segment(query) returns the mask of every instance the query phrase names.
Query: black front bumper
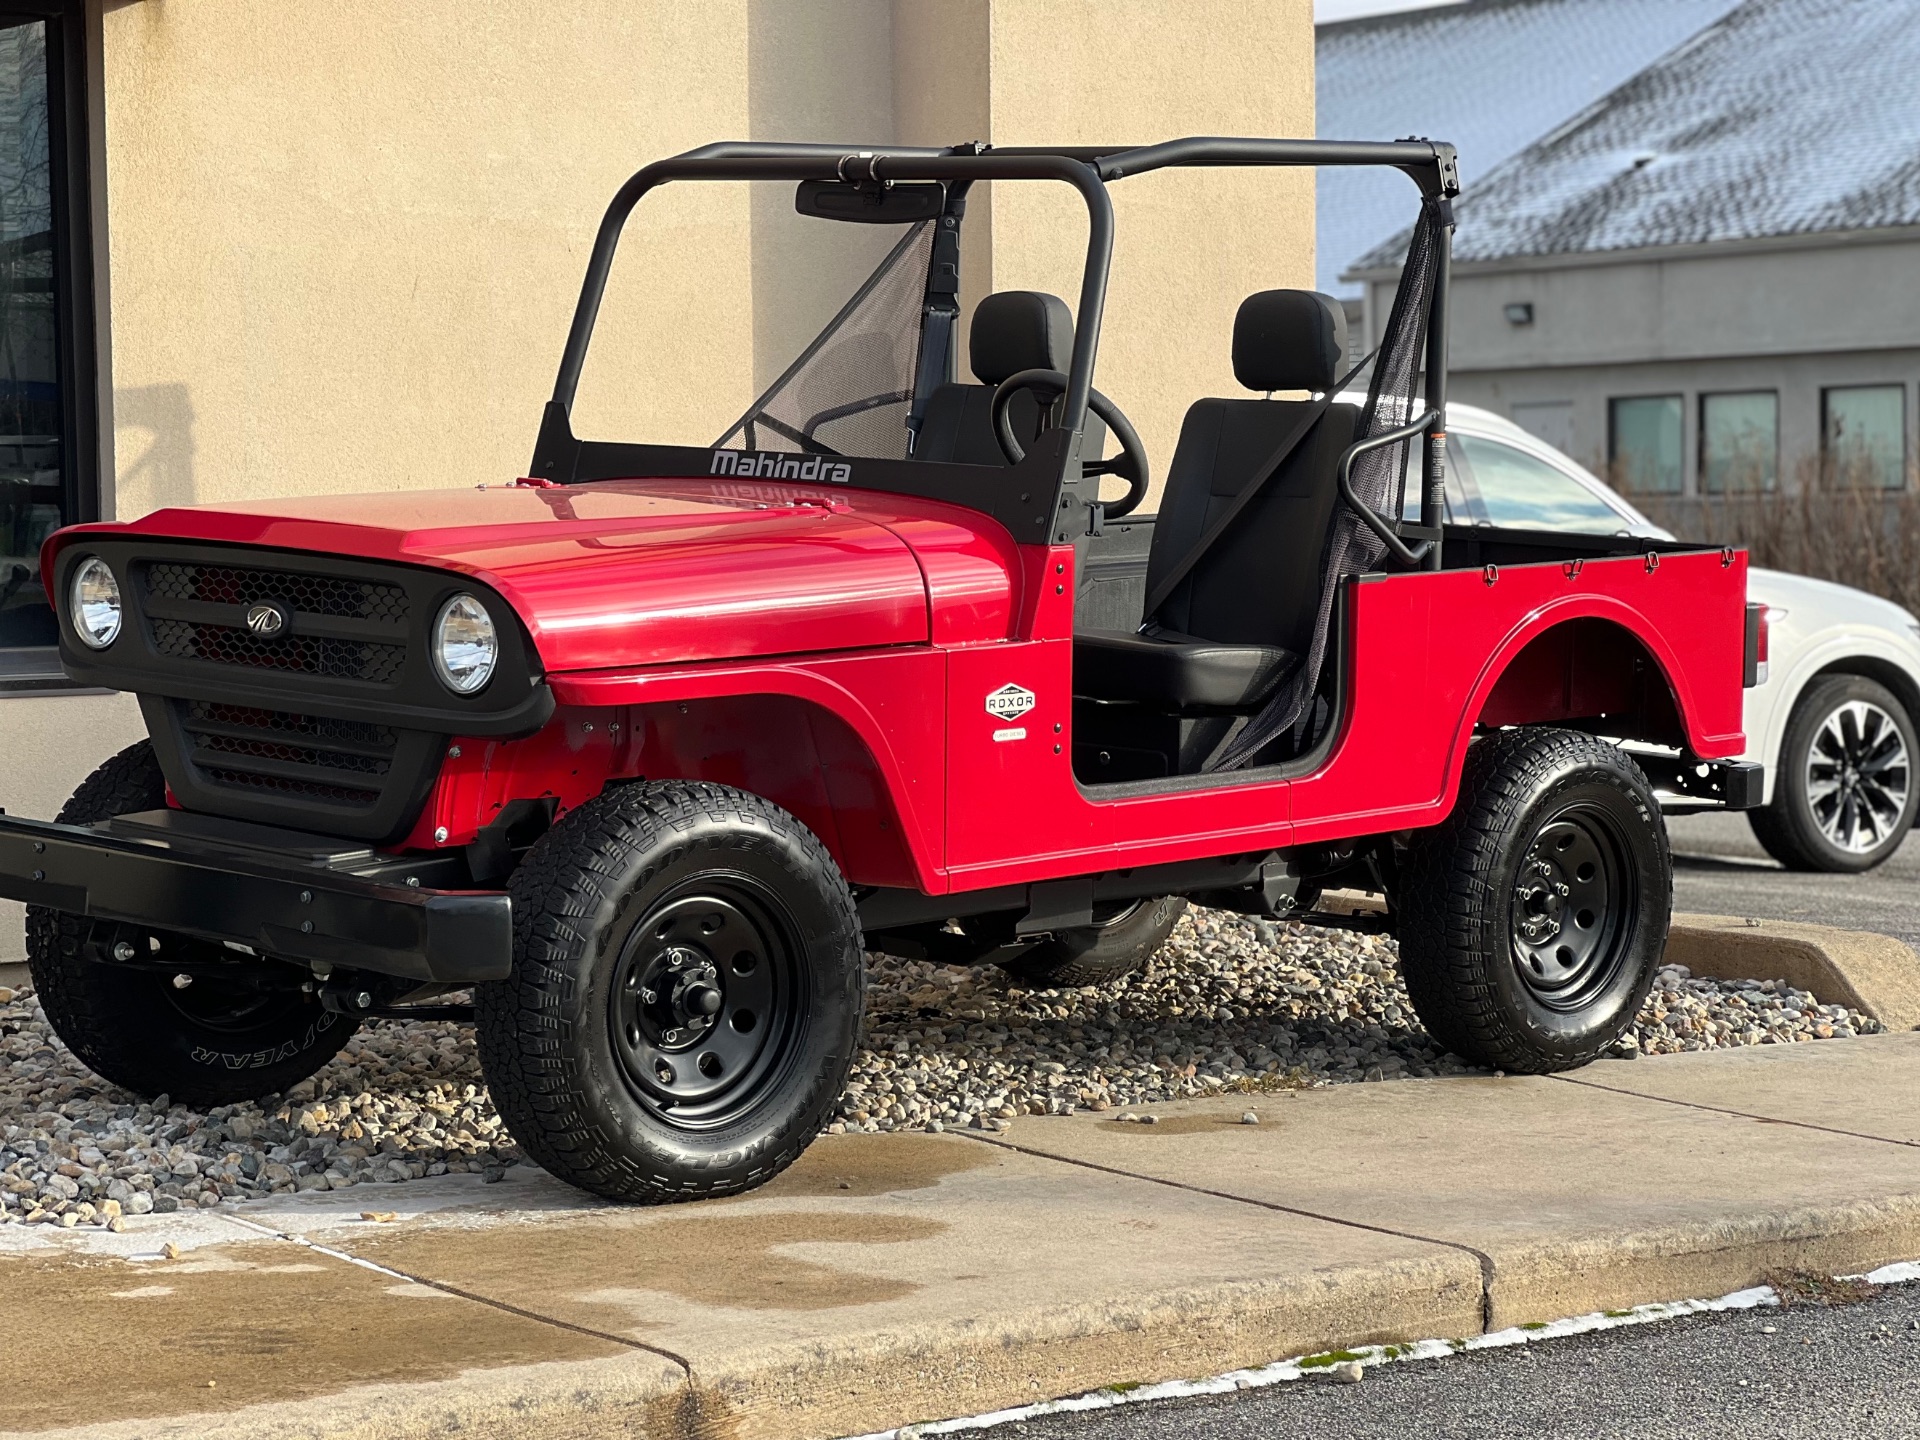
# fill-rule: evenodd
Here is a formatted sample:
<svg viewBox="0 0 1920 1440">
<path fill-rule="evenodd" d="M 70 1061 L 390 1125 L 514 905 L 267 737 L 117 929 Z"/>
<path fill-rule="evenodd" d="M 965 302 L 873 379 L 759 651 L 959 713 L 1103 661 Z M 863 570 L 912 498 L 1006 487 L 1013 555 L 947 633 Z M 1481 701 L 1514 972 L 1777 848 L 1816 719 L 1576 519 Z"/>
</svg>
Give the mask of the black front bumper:
<svg viewBox="0 0 1920 1440">
<path fill-rule="evenodd" d="M 447 863 L 430 858 L 396 858 L 327 837 L 172 811 L 155 811 L 83 827 L 0 815 L 0 897 L 140 928 L 186 933 L 288 960 L 434 982 L 463 983 L 504 979 L 512 965 L 510 899 L 504 892 L 432 888 L 432 881 L 446 876 Z"/>
</svg>

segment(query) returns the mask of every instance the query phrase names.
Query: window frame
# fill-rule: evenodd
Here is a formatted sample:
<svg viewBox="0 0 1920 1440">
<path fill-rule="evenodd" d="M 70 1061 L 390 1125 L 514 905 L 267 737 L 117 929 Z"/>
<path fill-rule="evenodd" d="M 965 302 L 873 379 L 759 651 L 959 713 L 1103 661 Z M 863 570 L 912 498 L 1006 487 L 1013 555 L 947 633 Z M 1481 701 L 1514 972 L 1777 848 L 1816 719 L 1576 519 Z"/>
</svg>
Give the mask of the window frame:
<svg viewBox="0 0 1920 1440">
<path fill-rule="evenodd" d="M 50 201 L 53 221 L 56 372 L 61 391 L 62 524 L 95 522 L 102 516 L 101 431 L 94 239 L 87 9 L 79 0 L 0 0 L 0 21 L 45 23 L 46 43 Z M 56 646 L 0 646 L 0 698 L 80 689 L 61 670 Z"/>
<path fill-rule="evenodd" d="M 1608 483 L 1625 495 L 1685 496 L 1688 492 L 1687 457 L 1688 452 L 1686 430 L 1688 408 L 1686 391 L 1660 391 L 1607 396 L 1607 431 Z M 1625 485 L 1619 473 L 1619 445 L 1618 406 L 1637 401 L 1675 401 L 1680 424 L 1679 467 L 1678 483 L 1673 490 L 1639 489 Z"/>
<path fill-rule="evenodd" d="M 1820 386 L 1819 395 L 1820 437 L 1819 441 L 1820 483 L 1823 490 L 1857 489 L 1865 493 L 1895 494 L 1909 491 L 1913 464 L 1910 409 L 1907 383 L 1902 379 Z M 1832 467 L 1833 448 L 1832 441 L 1831 398 L 1836 392 L 1897 391 L 1900 397 L 1900 448 L 1897 479 L 1894 485 L 1867 487 L 1841 486 Z"/>
<path fill-rule="evenodd" d="M 1696 478 L 1695 492 L 1700 497 L 1753 494 L 1774 494 L 1780 489 L 1780 393 L 1777 387 L 1702 391 L 1697 394 L 1696 416 L 1697 437 L 1695 450 Z M 1758 489 L 1713 489 L 1709 487 L 1710 467 L 1708 457 L 1709 430 L 1707 418 L 1708 404 L 1715 399 L 1743 398 L 1759 396 L 1771 398 L 1773 409 L 1771 448 L 1772 460 L 1768 484 Z"/>
</svg>

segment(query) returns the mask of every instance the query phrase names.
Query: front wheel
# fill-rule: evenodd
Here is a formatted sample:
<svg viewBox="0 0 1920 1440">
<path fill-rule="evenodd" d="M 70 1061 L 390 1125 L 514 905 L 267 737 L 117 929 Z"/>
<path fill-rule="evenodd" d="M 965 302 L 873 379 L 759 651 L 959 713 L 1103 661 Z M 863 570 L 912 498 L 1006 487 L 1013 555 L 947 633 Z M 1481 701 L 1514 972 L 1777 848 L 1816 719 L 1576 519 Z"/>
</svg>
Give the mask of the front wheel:
<svg viewBox="0 0 1920 1440">
<path fill-rule="evenodd" d="M 1794 705 L 1776 767 L 1770 804 L 1749 813 L 1749 824 L 1762 847 L 1789 870 L 1843 873 L 1869 870 L 1888 858 L 1906 838 L 1920 800 L 1912 769 L 1919 747 L 1907 708 L 1885 687 L 1862 676 L 1836 675 L 1813 683 Z"/>
<path fill-rule="evenodd" d="M 1620 748 L 1578 732 L 1524 727 L 1497 733 L 1472 747 L 1454 811 L 1443 824 L 1416 834 L 1406 857 L 1400 901 L 1401 968 L 1416 1011 L 1434 1040 L 1472 1062 L 1513 1072 L 1546 1073 L 1574 1068 L 1599 1057 L 1635 1021 L 1664 950 L 1671 909 L 1671 861 L 1663 819 L 1645 775 Z"/>
<path fill-rule="evenodd" d="M 852 896 L 825 846 L 792 816 L 761 798 L 709 783 L 669 781 L 629 785 L 584 804 L 541 838 L 511 880 L 515 962 L 510 979 L 476 988 L 477 1041 L 492 1097 L 515 1138 L 538 1163 L 564 1180 L 612 1200 L 662 1202 L 732 1194 L 763 1183 L 795 1160 L 827 1121 L 850 1070 L 864 996 L 864 959 Z"/>
<path fill-rule="evenodd" d="M 49 1024 L 82 1063 L 102 1078 L 146 1097 L 166 1094 L 183 1103 L 209 1108 L 279 1092 L 314 1074 L 336 1055 L 357 1029 L 357 1021 L 321 1007 L 303 969 L 266 958 L 242 958 L 215 944 L 161 931 L 143 938 L 151 949 L 135 963 L 112 963 L 96 952 L 93 923 L 80 916 L 29 906 L 26 917 L 29 970 Z M 165 782 L 149 741 L 142 741 L 106 761 L 78 789 L 56 817 L 61 823 L 79 825 L 166 806 Z"/>
</svg>

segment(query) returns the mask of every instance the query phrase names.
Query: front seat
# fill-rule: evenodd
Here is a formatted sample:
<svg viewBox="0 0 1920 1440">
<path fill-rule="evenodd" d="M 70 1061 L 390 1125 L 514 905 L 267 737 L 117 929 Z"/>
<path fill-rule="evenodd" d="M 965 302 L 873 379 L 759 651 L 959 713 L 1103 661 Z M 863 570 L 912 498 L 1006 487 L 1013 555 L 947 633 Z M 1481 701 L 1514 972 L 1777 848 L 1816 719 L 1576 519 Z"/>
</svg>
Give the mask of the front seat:
<svg viewBox="0 0 1920 1440">
<path fill-rule="evenodd" d="M 1084 698 L 1181 714 L 1251 714 L 1295 670 L 1310 647 L 1319 609 L 1322 555 L 1338 498 L 1337 462 L 1356 434 L 1359 406 L 1333 402 L 1232 524 L 1136 633 L 1091 630 L 1075 636 L 1074 692 Z M 1252 482 L 1313 403 L 1306 400 L 1208 398 L 1187 411 L 1159 509 L 1148 560 L 1147 592 L 1150 596 L 1243 487 Z M 1232 351 L 1235 378 L 1252 392 L 1327 391 L 1338 380 L 1346 355 L 1346 319 L 1338 300 L 1316 292 L 1274 289 L 1248 297 L 1235 316 Z"/>
<path fill-rule="evenodd" d="M 913 453 L 913 459 L 1000 466 L 1008 463 L 992 431 L 991 400 L 995 388 L 1008 377 L 1027 369 L 1069 370 L 1073 340 L 1072 315 L 1061 298 L 1044 292 L 1008 291 L 990 294 L 977 305 L 969 329 L 969 366 L 979 384 L 948 383 L 939 387 L 930 395 Z M 1028 444 L 1044 429 L 1047 418 L 1030 390 L 1015 393 L 1009 404 L 1014 434 Z M 1105 436 L 1105 425 L 1089 413 L 1084 440 L 1084 454 L 1097 457 Z"/>
</svg>

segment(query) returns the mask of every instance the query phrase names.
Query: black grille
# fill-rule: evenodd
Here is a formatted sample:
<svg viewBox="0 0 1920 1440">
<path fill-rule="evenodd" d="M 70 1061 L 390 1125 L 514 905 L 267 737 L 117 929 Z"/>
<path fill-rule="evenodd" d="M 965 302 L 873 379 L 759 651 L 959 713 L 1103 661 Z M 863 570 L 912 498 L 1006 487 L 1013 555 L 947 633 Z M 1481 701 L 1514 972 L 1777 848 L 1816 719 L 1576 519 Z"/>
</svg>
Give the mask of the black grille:
<svg viewBox="0 0 1920 1440">
<path fill-rule="evenodd" d="M 527 638 L 506 601 L 478 580 L 436 568 L 339 554 L 196 543 L 172 538 L 129 536 L 88 542 L 121 578 L 128 610 L 127 632 L 102 652 L 62 641 L 62 659 L 76 677 L 136 694 L 175 799 L 188 810 L 382 845 L 402 842 L 418 822 L 455 735 L 516 736 L 535 733 L 555 708 Z M 499 670 L 477 696 L 455 696 L 437 679 L 427 651 L 429 620 L 457 590 L 476 594 L 503 638 Z M 56 585 L 67 586 L 80 556 L 63 554 Z"/>
<path fill-rule="evenodd" d="M 378 791 L 365 791 L 292 777 L 259 774 L 255 772 L 235 771 L 203 765 L 200 772 L 215 784 L 231 788 L 296 796 L 350 809 L 371 810 L 379 799 Z"/>
<path fill-rule="evenodd" d="M 369 619 L 404 625 L 410 615 L 406 592 L 398 586 L 345 578 L 230 566 L 157 561 L 148 567 L 149 593 L 158 598 L 245 606 L 264 601 L 276 601 L 295 611 L 318 615 Z"/>
<path fill-rule="evenodd" d="M 370 811 L 379 801 L 386 778 L 392 770 L 398 741 L 395 732 L 381 725 L 214 702 L 187 701 L 181 719 L 189 758 L 206 781 L 221 787 L 299 797 L 333 806 Z"/>
<path fill-rule="evenodd" d="M 405 645 L 296 634 L 282 639 L 262 639 L 243 627 L 160 618 L 152 620 L 155 649 L 164 657 L 201 659 L 221 664 L 293 671 L 324 677 L 393 685 L 400 677 L 406 663 Z"/>
</svg>

